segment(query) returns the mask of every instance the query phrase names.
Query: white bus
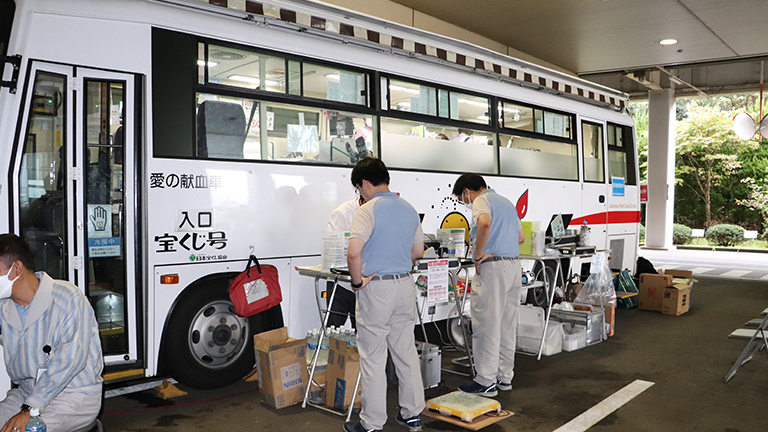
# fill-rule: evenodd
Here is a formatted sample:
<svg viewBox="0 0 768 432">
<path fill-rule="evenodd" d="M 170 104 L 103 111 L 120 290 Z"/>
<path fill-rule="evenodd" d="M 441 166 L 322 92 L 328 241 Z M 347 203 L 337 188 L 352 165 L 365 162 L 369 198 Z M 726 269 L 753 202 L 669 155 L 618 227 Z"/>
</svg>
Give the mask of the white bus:
<svg viewBox="0 0 768 432">
<path fill-rule="evenodd" d="M 461 172 L 480 172 L 497 191 L 516 202 L 523 220 L 548 222 L 554 213 L 573 214 L 572 227 L 587 220 L 592 228 L 592 244 L 611 251 L 615 268 L 634 267 L 639 222 L 638 175 L 633 121 L 622 112 L 627 96 L 601 86 L 455 40 L 309 1 L 185 0 L 0 0 L 0 42 L 3 66 L 0 94 L 0 231 L 17 233 L 30 241 L 38 270 L 75 282 L 91 298 L 101 330 L 107 377 L 148 377 L 166 373 L 191 386 L 207 389 L 232 383 L 253 368 L 252 334 L 284 324 L 296 338 L 319 324 L 312 280 L 299 276 L 293 267 L 319 264 L 320 238 L 332 209 L 355 196 L 348 177 L 355 160 L 370 153 L 382 159 L 391 170 L 391 187 L 423 213 L 424 232 L 434 233 L 449 212 L 466 212 L 450 195 L 452 183 Z M 227 295 L 228 280 L 242 270 L 250 253 L 278 267 L 283 291 L 282 305 L 247 320 L 235 316 Z"/>
</svg>

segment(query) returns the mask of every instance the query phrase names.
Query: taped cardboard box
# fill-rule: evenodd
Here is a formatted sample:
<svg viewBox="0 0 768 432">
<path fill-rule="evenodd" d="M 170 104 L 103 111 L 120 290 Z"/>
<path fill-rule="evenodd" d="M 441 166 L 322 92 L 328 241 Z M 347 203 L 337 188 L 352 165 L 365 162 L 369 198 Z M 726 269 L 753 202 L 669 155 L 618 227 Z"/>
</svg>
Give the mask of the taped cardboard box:
<svg viewBox="0 0 768 432">
<path fill-rule="evenodd" d="M 294 340 L 289 338 L 287 328 L 284 327 L 255 335 L 254 340 L 259 387 L 263 402 L 278 409 L 287 407 L 302 402 L 307 389 L 308 377 L 305 357 L 306 339 Z"/>
<path fill-rule="evenodd" d="M 663 305 L 664 290 L 669 286 L 672 285 L 673 275 L 644 273 L 640 275 L 640 282 L 638 298 L 638 308 L 643 310 L 662 311 Z"/>
<path fill-rule="evenodd" d="M 357 347 L 349 345 L 344 341 L 334 338 L 330 338 L 326 376 L 326 388 L 325 397 L 326 405 L 337 409 L 344 410 L 350 405 L 360 368 L 360 358 Z M 355 399 L 355 407 L 361 407 L 361 403 L 362 383 L 361 383 Z"/>
<path fill-rule="evenodd" d="M 676 316 L 688 312 L 690 305 L 691 286 L 686 284 L 677 284 L 673 286 L 666 288 L 664 294 L 662 314 L 664 314 Z"/>
</svg>

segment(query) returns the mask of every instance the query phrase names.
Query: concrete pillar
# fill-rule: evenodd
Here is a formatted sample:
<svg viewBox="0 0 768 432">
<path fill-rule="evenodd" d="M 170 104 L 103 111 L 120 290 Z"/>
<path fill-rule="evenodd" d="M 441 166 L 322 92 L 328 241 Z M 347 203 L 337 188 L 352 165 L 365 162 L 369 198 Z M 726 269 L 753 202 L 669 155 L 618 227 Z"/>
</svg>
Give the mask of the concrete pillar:
<svg viewBox="0 0 768 432">
<path fill-rule="evenodd" d="M 649 91 L 649 129 L 648 152 L 648 200 L 646 210 L 646 225 L 645 243 L 647 248 L 669 249 L 673 247 L 672 234 L 674 207 L 676 124 L 674 88 Z"/>
</svg>

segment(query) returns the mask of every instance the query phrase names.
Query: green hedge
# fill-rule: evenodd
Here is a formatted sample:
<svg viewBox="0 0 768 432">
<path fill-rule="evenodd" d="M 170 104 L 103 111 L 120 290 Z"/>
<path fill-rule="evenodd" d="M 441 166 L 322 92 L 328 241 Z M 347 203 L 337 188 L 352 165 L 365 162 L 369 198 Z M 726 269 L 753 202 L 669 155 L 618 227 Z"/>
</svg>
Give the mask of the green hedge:
<svg viewBox="0 0 768 432">
<path fill-rule="evenodd" d="M 640 243 L 644 243 L 645 241 L 645 234 L 646 230 L 644 226 L 645 225 L 640 224 L 639 231 L 639 241 Z"/>
<path fill-rule="evenodd" d="M 684 245 L 690 242 L 692 238 L 692 229 L 684 225 L 675 223 L 673 225 L 673 245 Z"/>
<path fill-rule="evenodd" d="M 725 224 L 721 224 L 713 226 L 706 230 L 705 237 L 707 240 L 719 246 L 734 246 L 743 240 L 745 230 L 741 227 L 735 225 Z"/>
</svg>

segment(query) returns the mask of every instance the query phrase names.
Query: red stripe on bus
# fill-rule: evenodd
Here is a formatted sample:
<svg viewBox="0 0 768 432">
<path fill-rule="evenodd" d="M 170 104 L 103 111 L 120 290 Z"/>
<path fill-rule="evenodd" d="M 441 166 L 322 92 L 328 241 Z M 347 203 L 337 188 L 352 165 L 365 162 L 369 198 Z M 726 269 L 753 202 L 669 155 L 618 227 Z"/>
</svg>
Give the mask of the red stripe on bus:
<svg viewBox="0 0 768 432">
<path fill-rule="evenodd" d="M 586 219 L 588 225 L 593 225 L 606 224 L 606 217 L 607 219 L 607 223 L 611 224 L 632 223 L 639 223 L 641 219 L 641 215 L 639 211 L 614 211 L 610 212 L 606 212 L 598 213 L 572 219 L 569 226 L 581 226 Z"/>
</svg>

